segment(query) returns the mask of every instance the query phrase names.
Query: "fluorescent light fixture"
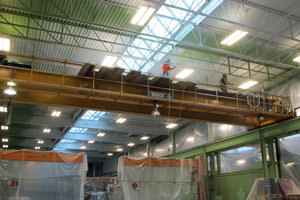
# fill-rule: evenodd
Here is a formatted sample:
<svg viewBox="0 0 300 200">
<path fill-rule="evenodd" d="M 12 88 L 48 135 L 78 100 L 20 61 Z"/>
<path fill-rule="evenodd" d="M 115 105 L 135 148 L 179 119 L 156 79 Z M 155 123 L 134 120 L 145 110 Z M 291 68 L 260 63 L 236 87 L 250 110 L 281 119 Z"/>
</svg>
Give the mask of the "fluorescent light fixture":
<svg viewBox="0 0 300 200">
<path fill-rule="evenodd" d="M 296 62 L 300 63 L 300 55 L 296 57 L 292 60 L 295 62 Z"/>
<path fill-rule="evenodd" d="M 2 148 L 8 148 L 8 145 L 2 145 Z"/>
<path fill-rule="evenodd" d="M 86 149 L 86 146 L 81 146 L 80 149 Z"/>
<path fill-rule="evenodd" d="M 40 148 L 40 146 L 35 146 L 35 150 L 39 150 Z"/>
<path fill-rule="evenodd" d="M 138 23 L 138 25 L 142 26 L 145 25 L 146 22 L 148 21 L 155 11 L 155 9 L 153 8 L 148 8 L 148 9 L 144 15 Z"/>
<path fill-rule="evenodd" d="M 16 95 L 17 92 L 16 92 L 15 88 L 11 87 L 9 87 L 5 89 L 4 92 L 6 94 L 10 96 L 12 96 Z"/>
<path fill-rule="evenodd" d="M 296 164 L 293 162 L 290 163 L 285 164 L 287 165 L 285 166 L 290 167 Z"/>
<path fill-rule="evenodd" d="M 102 66 L 111 67 L 115 64 L 118 58 L 119 57 L 111 56 L 106 56 L 102 62 L 101 64 Z"/>
<path fill-rule="evenodd" d="M 237 162 L 236 162 L 238 165 L 242 165 L 246 163 L 246 160 L 237 160 Z"/>
<path fill-rule="evenodd" d="M 138 22 L 143 16 L 147 10 L 148 8 L 145 6 L 141 6 L 131 21 L 132 24 L 137 24 Z"/>
<path fill-rule="evenodd" d="M 189 142 L 194 142 L 194 138 L 195 137 L 191 136 L 187 138 L 186 141 Z"/>
<path fill-rule="evenodd" d="M 128 143 L 127 146 L 132 147 L 136 144 L 134 143 Z"/>
<path fill-rule="evenodd" d="M 132 24 L 143 26 L 149 19 L 153 14 L 155 11 L 155 9 L 150 7 L 149 9 L 147 6 L 141 6 L 131 21 Z"/>
<path fill-rule="evenodd" d="M 251 81 L 248 81 L 244 83 L 239 86 L 240 89 L 247 89 L 257 84 L 259 82 L 255 81 L 249 80 Z"/>
<path fill-rule="evenodd" d="M 124 118 L 121 117 L 117 119 L 116 122 L 117 123 L 122 124 L 123 123 L 128 119 Z"/>
<path fill-rule="evenodd" d="M 16 86 L 16 83 L 12 81 L 8 81 L 10 82 L 7 82 L 7 86 L 12 86 L 10 87 Z"/>
<path fill-rule="evenodd" d="M 191 69 L 185 69 L 183 70 L 175 76 L 177 77 L 175 78 L 183 79 L 187 77 L 188 76 L 193 73 L 193 70 Z"/>
<path fill-rule="evenodd" d="M 8 142 L 8 138 L 2 138 L 2 142 Z"/>
<path fill-rule="evenodd" d="M 99 132 L 97 135 L 98 137 L 102 137 L 106 135 L 107 134 L 103 132 Z"/>
<path fill-rule="evenodd" d="M 232 127 L 232 125 L 231 125 L 224 124 L 220 126 L 219 129 L 223 131 L 230 130 Z"/>
<path fill-rule="evenodd" d="M 117 148 L 118 153 L 119 152 L 123 151 L 123 148 Z"/>
<path fill-rule="evenodd" d="M 113 156 L 113 153 L 107 153 L 107 156 Z"/>
<path fill-rule="evenodd" d="M 40 144 L 44 144 L 44 141 L 42 140 L 38 140 L 37 143 Z"/>
<path fill-rule="evenodd" d="M 3 51 L 10 51 L 10 39 L 4 38 L 0 38 L 0 50 Z"/>
<path fill-rule="evenodd" d="M 58 111 L 56 110 L 52 112 L 51 116 L 54 117 L 59 117 L 61 115 L 61 111 Z"/>
<path fill-rule="evenodd" d="M 170 123 L 166 125 L 166 128 L 171 129 L 176 127 L 178 125 L 175 123 Z"/>
<path fill-rule="evenodd" d="M 92 140 L 89 140 L 88 143 L 90 144 L 92 144 L 96 141 Z"/>
<path fill-rule="evenodd" d="M 51 131 L 51 129 L 49 128 L 44 128 L 43 131 L 43 133 L 50 133 Z"/>
<path fill-rule="evenodd" d="M 4 125 L 1 125 L 1 130 L 8 130 L 8 126 Z"/>
<path fill-rule="evenodd" d="M 147 157 L 148 156 L 147 153 L 145 153 L 142 155 Z"/>
<path fill-rule="evenodd" d="M 147 140 L 151 137 L 147 136 L 144 136 L 139 139 L 141 140 Z"/>
<path fill-rule="evenodd" d="M 163 152 L 164 150 L 160 148 L 155 149 L 156 152 Z"/>
<path fill-rule="evenodd" d="M 238 30 L 236 31 L 224 39 L 221 43 L 223 45 L 230 46 L 234 44 L 235 43 L 240 40 L 248 34 L 248 32 L 240 31 L 242 30 Z"/>
<path fill-rule="evenodd" d="M 0 112 L 7 112 L 7 107 L 3 106 L 0 106 Z"/>
</svg>

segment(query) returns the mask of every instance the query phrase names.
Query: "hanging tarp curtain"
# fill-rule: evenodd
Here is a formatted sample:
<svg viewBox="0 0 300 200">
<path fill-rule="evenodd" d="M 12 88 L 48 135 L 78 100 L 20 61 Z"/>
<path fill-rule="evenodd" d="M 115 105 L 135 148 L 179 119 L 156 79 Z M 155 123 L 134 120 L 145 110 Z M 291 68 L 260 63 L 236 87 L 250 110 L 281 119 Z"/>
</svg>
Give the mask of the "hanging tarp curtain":
<svg viewBox="0 0 300 200">
<path fill-rule="evenodd" d="M 52 152 L 41 152 L 22 150 L 18 151 L 12 150 L 0 150 L 0 197 L 4 200 L 82 200 L 84 195 L 83 187 L 85 180 L 85 176 L 87 169 L 86 157 L 85 154 L 72 154 Z"/>
<path fill-rule="evenodd" d="M 285 177 L 290 178 L 299 186 L 300 186 L 300 140 L 300 133 L 296 135 L 285 137 L 280 139 L 281 155 L 281 165 L 283 169 Z"/>
<path fill-rule="evenodd" d="M 124 198 L 124 200 L 161 200 L 159 199 L 168 200 L 202 200 L 206 199 L 206 165 L 205 156 L 201 155 L 198 159 L 170 159 L 148 158 L 137 160 L 126 157 L 120 157 L 118 164 L 118 179 L 120 183 Z"/>
</svg>

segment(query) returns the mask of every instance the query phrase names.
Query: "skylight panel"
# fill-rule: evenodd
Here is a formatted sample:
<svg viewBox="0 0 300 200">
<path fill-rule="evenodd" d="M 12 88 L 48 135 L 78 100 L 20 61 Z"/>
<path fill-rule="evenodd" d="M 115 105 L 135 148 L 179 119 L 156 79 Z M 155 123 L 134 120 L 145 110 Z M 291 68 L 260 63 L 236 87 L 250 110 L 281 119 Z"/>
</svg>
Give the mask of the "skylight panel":
<svg viewBox="0 0 300 200">
<path fill-rule="evenodd" d="M 176 35 L 176 40 L 181 41 L 193 28 L 204 20 L 206 16 L 197 15 L 181 10 L 165 6 L 161 6 L 154 16 L 150 20 L 146 26 L 142 31 L 143 34 L 146 34 L 164 38 L 165 39 L 169 39 Z M 126 51 L 123 55 L 141 58 L 141 55 L 148 59 L 153 57 L 153 61 L 144 60 L 139 60 L 134 58 L 128 59 L 124 59 L 116 64 L 120 67 L 128 67 L 137 70 L 142 68 L 142 72 L 146 72 L 150 70 L 154 66 L 154 62 L 161 60 L 173 47 L 172 46 L 162 47 L 166 44 L 157 43 L 165 40 L 144 35 L 140 35 L 133 41 L 132 46 L 135 47 L 148 48 L 154 51 L 146 51 L 142 49 L 138 51 Z M 206 14 L 210 14 L 214 10 L 224 1 L 222 0 L 213 0 L 209 1 L 205 0 L 166 0 L 166 4 L 172 5 L 183 8 L 188 9 L 195 11 L 202 9 L 201 11 Z M 183 22 L 190 21 L 188 24 L 183 23 L 184 27 L 178 32 Z M 173 41 L 167 42 L 175 46 L 177 42 Z M 164 53 L 158 52 L 154 52 L 155 50 L 162 49 Z M 144 43 L 139 41 L 144 39 Z"/>
<path fill-rule="evenodd" d="M 91 120 L 96 121 L 101 119 L 105 113 L 106 112 L 91 110 L 87 110 L 82 116 L 80 119 L 85 120 Z"/>
<path fill-rule="evenodd" d="M 163 15 L 169 17 L 176 17 L 173 12 L 169 11 L 171 10 L 165 6 L 160 6 L 162 7 L 158 10 L 157 14 L 159 15 Z"/>
<path fill-rule="evenodd" d="M 70 139 L 64 139 L 60 140 L 60 143 L 70 143 L 71 144 L 76 142 L 76 140 Z"/>
</svg>

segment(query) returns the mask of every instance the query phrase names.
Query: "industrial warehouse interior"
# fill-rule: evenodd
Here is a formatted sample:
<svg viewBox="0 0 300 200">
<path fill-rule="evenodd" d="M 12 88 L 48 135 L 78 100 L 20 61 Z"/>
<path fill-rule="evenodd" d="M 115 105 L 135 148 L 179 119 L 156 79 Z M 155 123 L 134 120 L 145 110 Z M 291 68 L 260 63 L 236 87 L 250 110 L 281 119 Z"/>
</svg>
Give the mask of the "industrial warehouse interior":
<svg viewBox="0 0 300 200">
<path fill-rule="evenodd" d="M 300 200 L 300 0 L 45 0 L 0 0 L 0 200 Z"/>
</svg>

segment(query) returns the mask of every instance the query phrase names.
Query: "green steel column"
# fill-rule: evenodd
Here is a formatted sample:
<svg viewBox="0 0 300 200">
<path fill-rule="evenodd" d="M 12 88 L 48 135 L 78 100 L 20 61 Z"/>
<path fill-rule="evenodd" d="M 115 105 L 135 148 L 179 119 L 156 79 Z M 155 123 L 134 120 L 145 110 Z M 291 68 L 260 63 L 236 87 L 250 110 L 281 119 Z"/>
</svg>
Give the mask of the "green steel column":
<svg viewBox="0 0 300 200">
<path fill-rule="evenodd" d="M 260 141 L 261 151 L 262 161 L 264 172 L 264 177 L 269 177 L 269 173 L 267 160 L 266 156 L 267 158 L 266 148 L 265 139 L 263 133 L 264 135 L 264 130 L 259 130 Z"/>
<path fill-rule="evenodd" d="M 175 156 L 176 152 L 176 139 L 175 132 L 173 132 L 172 135 L 172 143 L 173 153 Z"/>
<path fill-rule="evenodd" d="M 220 155 L 219 151 L 216 155 L 217 157 L 217 174 L 220 175 L 221 173 L 221 162 Z"/>
<path fill-rule="evenodd" d="M 271 139 L 267 141 L 268 145 L 269 159 L 270 163 L 269 168 L 269 173 L 270 177 L 275 178 L 276 178 L 276 163 L 275 156 L 274 145 L 274 141 Z"/>
<path fill-rule="evenodd" d="M 216 187 L 214 187 L 215 175 L 216 175 L 215 170 L 215 162 L 214 155 L 215 157 L 214 153 L 211 153 L 210 156 L 210 173 L 209 182 L 210 180 L 209 187 L 209 192 L 210 200 L 214 200 L 215 198 L 215 192 L 214 188 Z"/>
<path fill-rule="evenodd" d="M 278 170 L 279 178 L 283 178 L 284 174 L 282 164 L 281 150 L 280 146 L 280 142 L 278 138 L 275 138 L 276 151 L 277 161 Z"/>
</svg>

